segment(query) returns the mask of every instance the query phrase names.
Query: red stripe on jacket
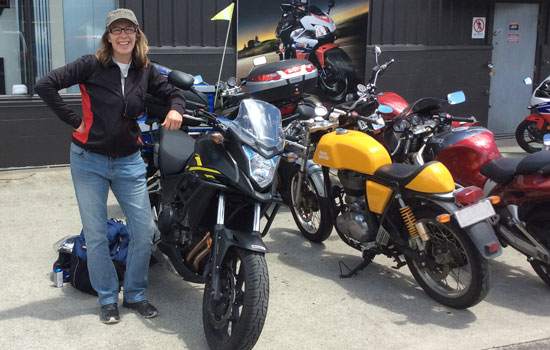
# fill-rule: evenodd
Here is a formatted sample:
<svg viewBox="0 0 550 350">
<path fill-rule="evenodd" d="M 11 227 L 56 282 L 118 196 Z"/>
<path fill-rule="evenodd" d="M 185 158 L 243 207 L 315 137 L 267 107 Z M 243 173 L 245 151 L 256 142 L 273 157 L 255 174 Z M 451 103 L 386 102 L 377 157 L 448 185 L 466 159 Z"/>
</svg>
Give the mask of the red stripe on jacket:
<svg viewBox="0 0 550 350">
<path fill-rule="evenodd" d="M 87 142 L 89 135 L 89 131 L 93 123 L 93 114 L 91 110 L 91 106 L 90 99 L 88 92 L 87 92 L 84 84 L 79 84 L 82 100 L 82 104 L 83 118 L 85 126 L 85 131 L 81 133 L 77 132 L 73 132 L 73 136 L 79 141 L 84 144 Z"/>
</svg>

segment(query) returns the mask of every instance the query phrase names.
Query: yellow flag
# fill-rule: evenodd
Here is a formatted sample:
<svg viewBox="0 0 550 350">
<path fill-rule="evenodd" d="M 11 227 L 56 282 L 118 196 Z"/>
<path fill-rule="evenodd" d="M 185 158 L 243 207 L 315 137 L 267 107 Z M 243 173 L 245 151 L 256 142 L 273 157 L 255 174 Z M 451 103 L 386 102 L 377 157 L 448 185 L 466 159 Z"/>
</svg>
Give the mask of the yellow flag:
<svg viewBox="0 0 550 350">
<path fill-rule="evenodd" d="M 232 16 L 234 7 L 234 3 L 231 3 L 230 5 L 223 10 L 221 11 L 213 17 L 212 16 L 211 20 L 226 20 L 231 21 Z"/>
</svg>

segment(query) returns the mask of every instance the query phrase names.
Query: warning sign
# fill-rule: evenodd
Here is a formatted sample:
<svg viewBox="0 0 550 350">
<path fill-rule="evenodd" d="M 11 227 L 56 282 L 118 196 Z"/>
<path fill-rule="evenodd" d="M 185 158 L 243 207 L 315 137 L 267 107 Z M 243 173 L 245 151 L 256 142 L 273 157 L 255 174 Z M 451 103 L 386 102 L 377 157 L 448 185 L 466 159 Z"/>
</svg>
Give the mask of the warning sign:
<svg viewBox="0 0 550 350">
<path fill-rule="evenodd" d="M 473 17 L 472 35 L 472 39 L 484 39 L 485 37 L 486 22 L 486 18 L 484 17 Z"/>
</svg>

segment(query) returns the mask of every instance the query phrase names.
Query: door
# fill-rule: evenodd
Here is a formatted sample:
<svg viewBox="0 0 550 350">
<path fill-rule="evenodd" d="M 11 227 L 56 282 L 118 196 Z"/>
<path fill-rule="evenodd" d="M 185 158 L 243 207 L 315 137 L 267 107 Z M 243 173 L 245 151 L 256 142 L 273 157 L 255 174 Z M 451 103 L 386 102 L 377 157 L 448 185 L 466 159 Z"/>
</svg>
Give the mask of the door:
<svg viewBox="0 0 550 350">
<path fill-rule="evenodd" d="M 532 86 L 523 84 L 524 77 L 533 77 L 535 58 L 539 4 L 529 3 L 497 3 L 495 9 L 493 32 L 492 66 L 489 103 L 488 128 L 496 134 L 504 134 L 513 133 L 518 125 L 530 111 L 526 108 L 530 103 L 530 98 L 532 91 Z"/>
</svg>

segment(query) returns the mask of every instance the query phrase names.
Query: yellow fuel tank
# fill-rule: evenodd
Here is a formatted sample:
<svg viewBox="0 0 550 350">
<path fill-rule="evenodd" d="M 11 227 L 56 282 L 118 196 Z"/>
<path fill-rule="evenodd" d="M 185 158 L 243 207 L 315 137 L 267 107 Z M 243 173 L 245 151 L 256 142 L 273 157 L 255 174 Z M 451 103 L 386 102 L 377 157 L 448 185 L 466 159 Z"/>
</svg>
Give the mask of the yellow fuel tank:
<svg viewBox="0 0 550 350">
<path fill-rule="evenodd" d="M 370 136 L 361 132 L 352 130 L 345 130 L 345 133 L 332 132 L 322 136 L 317 146 L 313 160 L 320 165 L 338 169 L 345 169 L 372 175 L 376 169 L 382 165 L 392 163 L 389 153 L 380 143 Z"/>
</svg>

